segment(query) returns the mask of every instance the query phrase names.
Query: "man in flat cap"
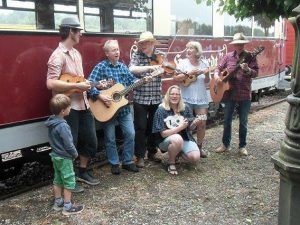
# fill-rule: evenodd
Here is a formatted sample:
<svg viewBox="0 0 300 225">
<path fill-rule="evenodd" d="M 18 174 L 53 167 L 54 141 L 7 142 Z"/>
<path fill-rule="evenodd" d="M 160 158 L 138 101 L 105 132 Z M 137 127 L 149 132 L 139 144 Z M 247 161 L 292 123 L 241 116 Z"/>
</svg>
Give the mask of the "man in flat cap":
<svg viewBox="0 0 300 225">
<path fill-rule="evenodd" d="M 233 37 L 233 39 L 230 43 L 234 51 L 227 53 L 222 59 L 214 73 L 214 79 L 218 82 L 224 82 L 219 78 L 220 73 L 226 70 L 228 74 L 234 71 L 232 78 L 228 81 L 230 85 L 230 89 L 224 93 L 222 101 L 225 105 L 224 112 L 224 127 L 222 141 L 222 145 L 216 149 L 217 154 L 228 151 L 230 147 L 233 115 L 235 108 L 237 108 L 239 119 L 239 144 L 238 149 L 241 156 L 247 156 L 246 143 L 248 116 L 251 104 L 251 87 L 252 79 L 258 76 L 258 66 L 256 58 L 251 58 L 250 62 L 245 62 L 246 54 L 250 54 L 245 51 L 244 46 L 250 41 L 241 33 L 236 33 Z"/>
<path fill-rule="evenodd" d="M 47 85 L 48 89 L 52 90 L 53 95 L 60 93 L 65 93 L 74 90 L 82 90 L 69 96 L 71 100 L 71 110 L 69 116 L 66 117 L 67 122 L 70 126 L 75 146 L 76 146 L 79 154 L 79 171 L 77 175 L 77 180 L 84 182 L 90 185 L 96 185 L 101 182 L 92 174 L 92 171 L 87 171 L 88 164 L 91 158 L 95 156 L 97 147 L 97 140 L 93 115 L 91 113 L 86 91 L 90 89 L 91 87 L 90 83 L 85 81 L 79 82 L 66 82 L 60 79 L 61 74 L 68 74 L 74 78 L 83 78 L 84 74 L 83 70 L 81 54 L 73 47 L 79 43 L 82 29 L 79 22 L 78 18 L 70 17 L 62 19 L 59 32 L 62 40 L 57 47 L 48 60 Z M 73 192 L 82 192 L 83 188 L 77 184 Z M 81 145 L 77 145 L 79 139 Z"/>
</svg>

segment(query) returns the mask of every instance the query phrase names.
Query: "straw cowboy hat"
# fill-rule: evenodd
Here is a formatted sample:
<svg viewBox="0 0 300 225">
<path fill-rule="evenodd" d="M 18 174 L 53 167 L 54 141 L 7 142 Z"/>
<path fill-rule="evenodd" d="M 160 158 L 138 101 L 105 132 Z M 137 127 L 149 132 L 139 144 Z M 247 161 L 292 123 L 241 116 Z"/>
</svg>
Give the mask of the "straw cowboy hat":
<svg viewBox="0 0 300 225">
<path fill-rule="evenodd" d="M 156 42 L 156 40 L 153 35 L 150 31 L 148 31 L 141 33 L 141 34 L 138 41 L 136 42 L 141 43 L 147 41 Z"/>
<path fill-rule="evenodd" d="M 249 43 L 249 40 L 247 40 L 243 33 L 236 33 L 233 37 L 233 41 L 228 44 L 244 44 Z"/>
</svg>

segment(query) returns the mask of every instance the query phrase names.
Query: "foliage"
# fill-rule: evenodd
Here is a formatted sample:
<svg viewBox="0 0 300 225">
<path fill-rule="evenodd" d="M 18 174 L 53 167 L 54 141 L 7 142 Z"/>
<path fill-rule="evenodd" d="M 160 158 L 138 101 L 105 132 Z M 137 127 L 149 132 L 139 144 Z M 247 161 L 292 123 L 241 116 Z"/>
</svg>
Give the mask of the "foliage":
<svg viewBox="0 0 300 225">
<path fill-rule="evenodd" d="M 271 20 L 277 19 L 281 16 L 287 18 L 293 15 L 292 10 L 300 4 L 300 0 L 219 0 L 219 12 L 226 12 L 229 14 L 234 16 L 238 19 L 242 19 L 253 16 L 262 16 L 267 17 Z M 217 0 L 207 0 L 207 4 L 211 4 Z M 195 0 L 198 4 L 206 0 L 196 0 Z"/>
</svg>

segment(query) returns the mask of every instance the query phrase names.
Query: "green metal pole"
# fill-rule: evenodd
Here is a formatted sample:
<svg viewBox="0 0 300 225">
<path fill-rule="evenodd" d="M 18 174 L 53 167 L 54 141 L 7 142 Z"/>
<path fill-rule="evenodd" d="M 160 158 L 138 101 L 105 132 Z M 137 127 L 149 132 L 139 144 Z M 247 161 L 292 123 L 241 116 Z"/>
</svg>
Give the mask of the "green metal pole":
<svg viewBox="0 0 300 225">
<path fill-rule="evenodd" d="M 287 101 L 289 106 L 285 122 L 286 129 L 285 130 L 285 138 L 281 144 L 280 151 L 273 155 L 272 158 L 276 170 L 280 172 L 279 208 L 278 223 L 280 225 L 300 225 L 300 61 L 299 63 L 300 56 L 299 41 L 300 23 L 300 5 L 293 10 L 295 16 L 289 19 L 293 26 L 295 31 L 295 46 L 293 62 L 292 80 L 291 84 L 292 94 L 287 97 Z"/>
</svg>

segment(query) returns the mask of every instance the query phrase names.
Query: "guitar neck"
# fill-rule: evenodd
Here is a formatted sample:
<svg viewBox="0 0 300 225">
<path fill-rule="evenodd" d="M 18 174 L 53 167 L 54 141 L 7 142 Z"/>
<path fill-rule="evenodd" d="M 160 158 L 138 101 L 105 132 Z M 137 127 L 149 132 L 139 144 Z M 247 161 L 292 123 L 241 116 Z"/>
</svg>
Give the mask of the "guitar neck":
<svg viewBox="0 0 300 225">
<path fill-rule="evenodd" d="M 139 79 L 138 81 L 132 84 L 122 91 L 119 93 L 124 96 L 137 87 L 141 86 L 146 83 L 145 82 L 143 79 Z M 151 73 L 150 76 L 151 77 L 153 78 L 163 73 L 165 71 L 161 68 L 160 68 L 156 70 Z"/>
<path fill-rule="evenodd" d="M 143 79 L 141 79 L 136 82 L 132 84 L 120 92 L 120 93 L 122 96 L 126 95 L 131 91 L 137 87 L 142 86 L 144 83 Z"/>
</svg>

